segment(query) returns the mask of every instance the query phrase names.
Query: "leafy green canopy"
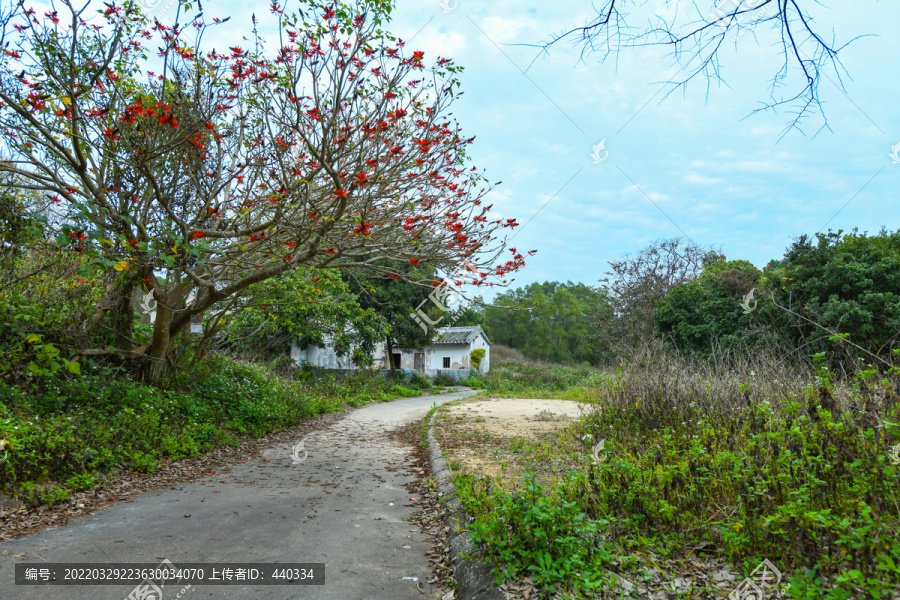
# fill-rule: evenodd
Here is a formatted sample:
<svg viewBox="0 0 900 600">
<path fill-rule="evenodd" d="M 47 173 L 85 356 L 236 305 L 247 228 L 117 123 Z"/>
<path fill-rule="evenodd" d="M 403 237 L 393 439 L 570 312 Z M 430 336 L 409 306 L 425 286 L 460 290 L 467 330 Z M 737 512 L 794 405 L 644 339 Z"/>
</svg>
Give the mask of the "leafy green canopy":
<svg viewBox="0 0 900 600">
<path fill-rule="evenodd" d="M 247 291 L 248 303 L 234 311 L 224 310 L 222 317 L 224 344 L 266 355 L 278 356 L 293 342 L 302 347 L 312 344 L 322 347 L 327 341 L 339 356 L 350 354 L 354 363 L 360 366 L 371 366 L 376 342 L 381 340 L 389 330 L 389 325 L 381 315 L 371 308 L 362 308 L 357 297 L 343 279 L 338 269 L 316 270 L 300 268 L 281 276 L 251 286 Z"/>
<path fill-rule="evenodd" d="M 598 363 L 605 358 L 604 347 L 597 338 L 594 323 L 595 314 L 609 304 L 605 292 L 592 289 L 582 284 L 547 282 L 536 283 L 500 294 L 491 306 L 486 307 L 483 312 L 483 323 L 492 343 L 505 345 L 518 349 L 530 358 L 562 363 L 583 362 Z M 463 313 L 466 320 L 479 321 L 475 314 Z M 511 310 L 502 306 L 520 309 Z"/>
<path fill-rule="evenodd" d="M 856 229 L 843 236 L 841 231 L 816 234 L 816 241 L 802 235 L 786 252 L 782 267 L 774 271 L 771 287 L 779 304 L 827 328 L 848 336 L 850 340 L 876 354 L 885 354 L 900 343 L 900 230 L 891 233 L 883 229 L 876 235 L 858 234 Z M 794 339 L 820 345 L 826 342 L 832 334 L 807 321 L 797 318 L 790 329 Z"/>
<path fill-rule="evenodd" d="M 742 341 L 761 342 L 774 337 L 788 340 L 793 348 L 805 348 L 805 355 L 835 347 L 832 339 L 837 333 L 858 346 L 846 345 L 843 351 L 861 358 L 867 353 L 884 356 L 897 346 L 900 335 L 900 231 L 891 233 L 883 230 L 876 235 L 858 234 L 855 230 L 847 235 L 839 231 L 817 234 L 815 240 L 803 235 L 789 247 L 782 260 L 773 260 L 762 272 L 743 260 L 708 265 L 698 280 L 677 286 L 658 306 L 654 318 L 660 335 L 674 342 L 679 348 L 702 354 L 710 354 L 715 344 L 730 346 Z M 742 307 L 742 300 L 753 289 L 755 298 Z"/>
</svg>

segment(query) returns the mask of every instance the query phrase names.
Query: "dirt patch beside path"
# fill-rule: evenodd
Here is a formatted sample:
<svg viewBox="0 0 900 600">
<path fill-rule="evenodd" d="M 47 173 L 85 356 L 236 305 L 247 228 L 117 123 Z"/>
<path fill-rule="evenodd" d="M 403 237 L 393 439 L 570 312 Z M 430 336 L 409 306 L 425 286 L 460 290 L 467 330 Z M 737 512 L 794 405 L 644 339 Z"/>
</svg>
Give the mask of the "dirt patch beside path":
<svg viewBox="0 0 900 600">
<path fill-rule="evenodd" d="M 446 406 L 438 412 L 435 419 L 435 434 L 446 453 L 451 469 L 480 477 L 502 474 L 513 479 L 519 479 L 528 463 L 528 453 L 523 451 L 529 446 L 551 440 L 560 428 L 575 423 L 580 416 L 591 409 L 591 405 L 556 399 L 525 399 L 505 398 L 497 399 L 479 397 Z"/>
</svg>

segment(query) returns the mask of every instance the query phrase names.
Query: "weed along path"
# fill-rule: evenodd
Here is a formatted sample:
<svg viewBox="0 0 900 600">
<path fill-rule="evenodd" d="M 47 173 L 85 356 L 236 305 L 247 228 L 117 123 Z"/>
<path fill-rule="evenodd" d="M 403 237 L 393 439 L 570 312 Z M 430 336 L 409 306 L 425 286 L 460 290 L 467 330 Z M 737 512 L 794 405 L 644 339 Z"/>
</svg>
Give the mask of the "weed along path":
<svg viewBox="0 0 900 600">
<path fill-rule="evenodd" d="M 135 591 L 136 585 L 14 585 L 15 563 L 101 563 L 150 563 L 155 567 L 167 559 L 176 567 L 188 563 L 325 563 L 325 585 L 262 585 L 242 582 L 238 585 L 164 585 L 161 600 L 186 600 L 216 598 L 259 600 L 313 599 L 324 600 L 441 598 L 445 592 L 428 582 L 433 572 L 429 561 L 430 539 L 411 518 L 418 512 L 418 504 L 404 487 L 422 474 L 412 460 L 413 448 L 392 440 L 386 432 L 424 417 L 432 406 L 473 395 L 471 390 L 365 405 L 322 429 L 260 449 L 258 454 L 197 479 L 153 490 L 72 520 L 68 524 L 0 544 L 0 599 L 123 600 Z M 302 462 L 296 463 L 291 453 L 302 438 L 304 447 L 295 453 Z M 138 593 L 131 598 L 160 600 L 160 597 Z"/>
</svg>

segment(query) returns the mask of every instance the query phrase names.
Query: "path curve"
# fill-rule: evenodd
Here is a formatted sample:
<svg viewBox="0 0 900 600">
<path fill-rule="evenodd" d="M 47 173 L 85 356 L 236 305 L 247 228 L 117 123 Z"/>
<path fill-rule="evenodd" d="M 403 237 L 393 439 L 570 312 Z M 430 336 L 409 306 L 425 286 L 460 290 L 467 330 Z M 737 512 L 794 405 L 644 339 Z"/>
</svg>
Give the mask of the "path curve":
<svg viewBox="0 0 900 600">
<path fill-rule="evenodd" d="M 386 436 L 387 431 L 424 417 L 432 406 L 477 394 L 469 390 L 368 405 L 353 411 L 329 427 L 311 433 L 303 439 L 307 458 L 297 465 L 291 457 L 292 443 L 269 446 L 261 454 L 203 479 L 182 483 L 173 490 L 157 489 L 97 513 L 77 518 L 64 526 L 0 544 L 0 598 L 56 600 L 123 600 L 136 586 L 16 586 L 13 581 L 14 564 L 22 562 L 136 563 L 185 562 L 326 563 L 325 586 L 192 586 L 178 600 L 218 598 L 257 600 L 351 600 L 355 599 L 418 600 L 442 597 L 438 588 L 426 584 L 432 573 L 426 554 L 432 544 L 415 523 L 408 521 L 418 510 L 403 486 L 415 479 L 409 449 Z M 162 600 L 172 600 L 183 588 L 165 586 Z M 422 591 L 413 583 L 402 577 L 418 577 Z"/>
</svg>

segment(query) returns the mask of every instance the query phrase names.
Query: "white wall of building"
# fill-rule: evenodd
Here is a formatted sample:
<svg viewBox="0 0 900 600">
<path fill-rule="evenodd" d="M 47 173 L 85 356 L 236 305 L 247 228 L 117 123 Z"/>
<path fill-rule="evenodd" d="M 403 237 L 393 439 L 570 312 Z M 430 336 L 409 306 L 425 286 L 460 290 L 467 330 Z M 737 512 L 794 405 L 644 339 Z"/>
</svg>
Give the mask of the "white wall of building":
<svg viewBox="0 0 900 600">
<path fill-rule="evenodd" d="M 480 332 L 475 339 L 470 343 L 469 352 L 478 348 L 485 349 L 485 354 L 479 366 L 479 373 L 488 373 L 490 366 L 490 345 L 483 335 Z"/>
<path fill-rule="evenodd" d="M 461 344 L 435 344 L 427 349 L 425 370 L 460 369 L 470 369 L 469 345 Z M 444 358 L 449 359 L 449 365 L 444 365 Z"/>
<path fill-rule="evenodd" d="M 352 364 L 351 353 L 340 358 L 329 344 L 328 346 L 329 339 L 325 339 L 326 347 L 320 347 L 312 345 L 305 348 L 300 348 L 294 343 L 291 344 L 290 356 L 297 365 L 309 364 L 310 366 L 328 369 L 346 369 L 357 368 Z"/>
<path fill-rule="evenodd" d="M 416 370 L 416 355 L 421 353 L 424 364 L 422 370 L 430 376 L 441 370 L 463 370 L 471 368 L 470 353 L 477 348 L 483 348 L 486 353 L 481 363 L 479 372 L 486 373 L 490 367 L 490 345 L 479 329 L 477 335 L 467 343 L 437 343 L 422 349 L 393 348 L 393 352 L 400 355 L 400 364 L 398 368 Z M 302 349 L 295 344 L 291 345 L 290 357 L 299 365 L 307 364 L 311 366 L 328 369 L 353 369 L 358 367 L 352 364 L 351 355 L 339 357 L 325 339 L 326 347 L 310 346 Z M 375 369 L 390 369 L 387 357 L 386 343 L 378 343 L 373 356 Z M 445 358 L 449 359 L 449 367 L 445 366 Z"/>
</svg>

